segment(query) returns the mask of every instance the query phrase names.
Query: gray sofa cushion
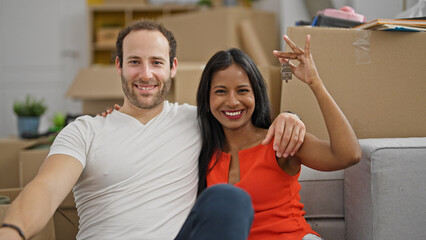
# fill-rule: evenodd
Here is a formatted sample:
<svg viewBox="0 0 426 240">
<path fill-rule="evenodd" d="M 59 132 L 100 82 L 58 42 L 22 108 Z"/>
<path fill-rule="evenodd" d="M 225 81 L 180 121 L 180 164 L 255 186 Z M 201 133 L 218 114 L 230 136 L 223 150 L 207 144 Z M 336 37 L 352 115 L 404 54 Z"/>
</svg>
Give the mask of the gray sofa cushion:
<svg viewBox="0 0 426 240">
<path fill-rule="evenodd" d="M 305 217 L 307 221 L 315 231 L 319 233 L 324 239 L 337 240 L 344 240 L 345 223 L 344 216 L 343 185 L 344 171 L 324 172 L 317 171 L 302 165 L 301 173 L 299 180 L 301 187 L 300 194 L 302 203 L 304 204 L 306 213 Z"/>
<path fill-rule="evenodd" d="M 346 240 L 377 240 L 400 239 L 426 239 L 426 138 L 389 138 L 385 139 L 363 139 L 359 141 L 364 154 L 360 163 L 345 170 L 344 189 L 345 213 Z"/>
</svg>

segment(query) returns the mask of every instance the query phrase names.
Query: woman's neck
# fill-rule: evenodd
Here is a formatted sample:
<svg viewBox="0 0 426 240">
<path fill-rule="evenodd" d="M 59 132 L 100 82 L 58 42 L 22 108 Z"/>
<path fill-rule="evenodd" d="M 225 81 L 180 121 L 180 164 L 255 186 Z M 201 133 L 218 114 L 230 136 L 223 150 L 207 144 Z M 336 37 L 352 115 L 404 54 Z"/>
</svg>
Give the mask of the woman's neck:
<svg viewBox="0 0 426 240">
<path fill-rule="evenodd" d="M 231 152 L 238 151 L 250 148 L 255 146 L 261 143 L 261 141 L 266 137 L 267 129 L 258 128 L 251 124 L 242 128 L 234 129 L 224 129 L 225 139 L 226 140 L 225 145 L 225 152 Z"/>
</svg>

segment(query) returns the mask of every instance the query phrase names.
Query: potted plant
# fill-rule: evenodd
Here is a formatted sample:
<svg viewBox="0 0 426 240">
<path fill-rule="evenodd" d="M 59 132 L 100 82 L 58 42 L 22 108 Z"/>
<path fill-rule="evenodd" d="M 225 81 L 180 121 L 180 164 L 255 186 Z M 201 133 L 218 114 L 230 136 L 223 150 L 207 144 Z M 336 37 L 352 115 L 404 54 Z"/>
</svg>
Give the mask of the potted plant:
<svg viewBox="0 0 426 240">
<path fill-rule="evenodd" d="M 213 4 L 212 4 L 211 0 L 200 0 L 197 4 L 202 8 L 208 8 L 212 7 Z"/>
<path fill-rule="evenodd" d="M 25 101 L 15 101 L 13 107 L 14 112 L 18 117 L 18 133 L 21 138 L 31 138 L 31 136 L 36 136 L 38 133 L 38 129 L 41 115 L 44 114 L 47 108 L 43 100 L 44 99 L 38 100 L 27 94 Z"/>
</svg>

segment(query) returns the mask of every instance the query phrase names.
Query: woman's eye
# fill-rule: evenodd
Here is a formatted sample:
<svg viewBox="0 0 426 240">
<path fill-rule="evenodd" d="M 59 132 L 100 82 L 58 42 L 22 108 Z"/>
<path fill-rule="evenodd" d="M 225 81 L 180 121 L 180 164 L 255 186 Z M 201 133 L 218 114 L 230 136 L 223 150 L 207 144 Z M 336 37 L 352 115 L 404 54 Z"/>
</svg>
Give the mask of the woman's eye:
<svg viewBox="0 0 426 240">
<path fill-rule="evenodd" d="M 226 92 L 223 90 L 215 90 L 214 94 L 215 93 L 218 94 L 222 94 Z"/>
</svg>

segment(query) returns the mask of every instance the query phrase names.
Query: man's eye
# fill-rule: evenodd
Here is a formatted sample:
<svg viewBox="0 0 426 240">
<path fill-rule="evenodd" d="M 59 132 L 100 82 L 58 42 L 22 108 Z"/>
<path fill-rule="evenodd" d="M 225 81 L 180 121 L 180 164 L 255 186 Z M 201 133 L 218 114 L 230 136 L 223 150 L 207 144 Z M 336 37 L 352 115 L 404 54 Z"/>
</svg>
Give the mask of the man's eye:
<svg viewBox="0 0 426 240">
<path fill-rule="evenodd" d="M 128 64 L 137 64 L 140 62 L 136 60 L 132 60 L 128 62 L 130 63 Z"/>
<path fill-rule="evenodd" d="M 152 64 L 157 65 L 162 65 L 164 63 L 160 61 L 156 61 Z"/>
</svg>

